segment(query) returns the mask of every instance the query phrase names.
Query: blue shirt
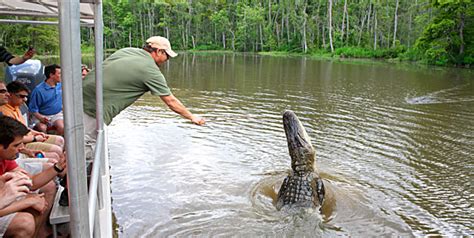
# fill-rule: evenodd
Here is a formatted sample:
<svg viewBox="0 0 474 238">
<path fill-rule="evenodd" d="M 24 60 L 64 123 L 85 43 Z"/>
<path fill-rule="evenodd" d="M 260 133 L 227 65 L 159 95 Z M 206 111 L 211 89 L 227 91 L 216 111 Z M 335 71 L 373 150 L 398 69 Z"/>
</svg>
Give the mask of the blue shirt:
<svg viewBox="0 0 474 238">
<path fill-rule="evenodd" d="M 44 81 L 37 85 L 33 91 L 30 98 L 29 107 L 30 112 L 34 113 L 38 112 L 43 115 L 47 116 L 56 114 L 62 111 L 62 90 L 61 83 L 59 83 L 53 88 Z"/>
</svg>

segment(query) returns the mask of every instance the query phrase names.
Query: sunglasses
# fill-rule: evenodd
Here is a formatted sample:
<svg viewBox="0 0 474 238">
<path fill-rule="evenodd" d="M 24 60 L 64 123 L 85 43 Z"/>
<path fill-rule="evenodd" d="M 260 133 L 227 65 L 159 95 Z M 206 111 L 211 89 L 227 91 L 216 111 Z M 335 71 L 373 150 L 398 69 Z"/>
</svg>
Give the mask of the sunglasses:
<svg viewBox="0 0 474 238">
<path fill-rule="evenodd" d="M 0 94 L 4 94 L 7 93 L 7 89 L 0 89 Z"/>
<path fill-rule="evenodd" d="M 19 94 L 15 94 L 16 96 L 22 98 L 23 99 L 28 97 L 28 95 Z"/>
</svg>

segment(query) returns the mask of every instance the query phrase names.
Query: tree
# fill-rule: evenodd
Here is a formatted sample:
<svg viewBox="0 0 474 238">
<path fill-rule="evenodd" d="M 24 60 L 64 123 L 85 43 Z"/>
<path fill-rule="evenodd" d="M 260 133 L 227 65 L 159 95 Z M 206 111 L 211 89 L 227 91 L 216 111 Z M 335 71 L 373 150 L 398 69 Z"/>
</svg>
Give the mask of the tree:
<svg viewBox="0 0 474 238">
<path fill-rule="evenodd" d="M 464 32 L 467 27 L 471 32 L 474 27 L 471 20 L 466 26 L 466 18 L 472 19 L 474 16 L 474 5 L 472 4 L 472 0 L 432 0 L 432 5 L 437 11 L 435 16 L 425 29 L 422 35 L 417 41 L 415 46 L 423 55 L 427 59 L 429 63 L 438 64 L 454 63 L 459 64 L 465 63 L 464 61 L 466 50 L 467 48 L 468 52 L 474 52 L 474 46 L 471 42 L 468 46 L 465 40 Z"/>
</svg>

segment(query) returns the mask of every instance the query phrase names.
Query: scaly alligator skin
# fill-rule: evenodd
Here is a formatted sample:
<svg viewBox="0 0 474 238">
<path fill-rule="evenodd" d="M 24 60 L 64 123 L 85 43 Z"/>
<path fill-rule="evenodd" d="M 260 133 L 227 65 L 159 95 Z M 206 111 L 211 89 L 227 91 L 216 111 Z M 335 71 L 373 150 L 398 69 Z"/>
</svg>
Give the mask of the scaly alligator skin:
<svg viewBox="0 0 474 238">
<path fill-rule="evenodd" d="M 301 123 L 293 111 L 286 111 L 283 115 L 283 122 L 288 144 L 289 152 L 291 159 L 292 172 L 284 180 L 278 193 L 276 208 L 280 210 L 284 207 L 309 207 L 320 208 L 324 201 L 325 190 L 323 181 L 320 177 L 315 165 L 315 151 L 311 143 L 310 139 Z"/>
</svg>

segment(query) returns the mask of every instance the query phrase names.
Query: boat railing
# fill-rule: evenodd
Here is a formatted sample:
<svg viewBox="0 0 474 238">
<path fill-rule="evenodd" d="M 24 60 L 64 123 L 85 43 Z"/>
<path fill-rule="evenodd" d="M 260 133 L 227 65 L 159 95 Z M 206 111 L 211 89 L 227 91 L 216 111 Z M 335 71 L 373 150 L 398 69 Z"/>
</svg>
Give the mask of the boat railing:
<svg viewBox="0 0 474 238">
<path fill-rule="evenodd" d="M 89 213 L 89 219 L 90 233 L 92 237 L 94 231 L 96 212 L 97 209 L 101 209 L 104 203 L 101 200 L 103 197 L 99 189 L 98 190 L 100 178 L 103 173 L 101 173 L 101 169 L 103 157 L 101 154 L 104 152 L 104 130 L 100 130 L 98 133 L 97 141 L 93 163 L 91 178 L 89 184 L 89 197 L 88 201 Z"/>
</svg>

